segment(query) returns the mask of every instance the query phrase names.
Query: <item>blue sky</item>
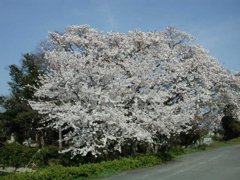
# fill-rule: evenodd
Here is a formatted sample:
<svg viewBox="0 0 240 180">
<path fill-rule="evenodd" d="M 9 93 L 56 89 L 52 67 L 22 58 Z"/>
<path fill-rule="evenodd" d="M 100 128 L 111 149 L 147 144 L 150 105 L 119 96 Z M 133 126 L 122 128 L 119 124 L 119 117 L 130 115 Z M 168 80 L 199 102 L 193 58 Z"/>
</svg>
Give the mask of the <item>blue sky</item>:
<svg viewBox="0 0 240 180">
<path fill-rule="evenodd" d="M 11 64 L 19 64 L 21 57 L 25 53 L 34 51 L 38 46 L 40 42 L 46 39 L 49 31 L 64 31 L 64 27 L 70 25 L 88 24 L 101 31 L 113 31 L 126 32 L 130 30 L 137 29 L 148 31 L 162 30 L 169 25 L 177 27 L 180 30 L 185 31 L 193 35 L 197 38 L 196 42 L 209 50 L 210 54 L 217 58 L 227 69 L 235 71 L 240 71 L 240 60 L 239 56 L 240 50 L 240 0 L 0 0 L 0 95 L 7 95 L 9 87 L 6 82 L 10 81 L 8 67 Z"/>
</svg>

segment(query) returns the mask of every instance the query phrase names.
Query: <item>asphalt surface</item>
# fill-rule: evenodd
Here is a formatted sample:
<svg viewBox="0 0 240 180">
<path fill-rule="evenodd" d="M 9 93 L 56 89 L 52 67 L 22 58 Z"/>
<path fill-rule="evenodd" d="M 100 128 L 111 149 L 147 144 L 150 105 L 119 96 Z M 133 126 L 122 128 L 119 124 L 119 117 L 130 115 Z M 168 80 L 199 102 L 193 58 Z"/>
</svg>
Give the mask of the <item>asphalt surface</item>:
<svg viewBox="0 0 240 180">
<path fill-rule="evenodd" d="M 160 166 L 156 166 L 152 168 L 139 169 L 126 172 L 104 179 L 105 180 L 240 180 L 240 145 L 230 146 L 211 150 L 190 154 L 186 155 L 181 158 Z"/>
</svg>

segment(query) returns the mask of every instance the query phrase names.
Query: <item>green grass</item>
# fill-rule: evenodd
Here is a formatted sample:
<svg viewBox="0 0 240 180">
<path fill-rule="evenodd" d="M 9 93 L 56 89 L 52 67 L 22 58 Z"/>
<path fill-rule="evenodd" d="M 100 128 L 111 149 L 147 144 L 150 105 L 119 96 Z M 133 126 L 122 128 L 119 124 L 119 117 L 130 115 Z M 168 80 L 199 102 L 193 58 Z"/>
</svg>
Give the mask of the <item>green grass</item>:
<svg viewBox="0 0 240 180">
<path fill-rule="evenodd" d="M 222 147 L 232 145 L 240 144 L 240 137 L 230 140 L 226 141 L 214 141 L 208 148 L 207 146 L 208 149 Z"/>
<path fill-rule="evenodd" d="M 35 172 L 31 173 L 12 173 L 1 177 L 1 179 L 27 180 L 39 180 L 37 179 L 46 180 L 59 179 L 57 180 L 65 179 L 63 180 L 74 179 L 78 180 L 85 179 L 89 179 L 100 178 L 110 176 L 121 172 L 130 170 L 138 168 L 144 168 L 162 164 L 173 159 L 181 157 L 182 155 L 214 148 L 232 145 L 236 144 L 240 144 L 240 138 L 238 138 L 228 141 L 217 141 L 209 146 L 203 145 L 198 147 L 192 148 L 185 148 L 177 147 L 169 149 L 168 153 L 161 155 L 154 155 L 150 154 L 146 155 L 138 155 L 133 157 L 129 157 L 121 158 L 116 160 L 108 161 L 103 161 L 99 163 L 84 164 L 80 166 L 76 167 L 65 167 L 58 165 L 53 166 L 45 168 L 39 169 Z"/>
</svg>

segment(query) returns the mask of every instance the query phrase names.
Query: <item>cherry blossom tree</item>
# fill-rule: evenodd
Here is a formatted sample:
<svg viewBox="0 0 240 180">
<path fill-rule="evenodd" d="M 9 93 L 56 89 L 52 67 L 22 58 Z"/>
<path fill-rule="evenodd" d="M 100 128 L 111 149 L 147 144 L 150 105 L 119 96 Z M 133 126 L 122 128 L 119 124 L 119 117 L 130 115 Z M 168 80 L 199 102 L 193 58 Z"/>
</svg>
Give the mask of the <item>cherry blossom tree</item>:
<svg viewBox="0 0 240 180">
<path fill-rule="evenodd" d="M 49 125 L 55 128 L 61 127 L 68 131 L 64 136 L 64 140 L 69 142 L 70 146 L 65 151 L 71 151 L 73 155 L 80 154 L 84 156 L 90 153 L 95 156 L 100 155 L 105 152 L 121 151 L 122 147 L 130 140 L 134 142 L 143 142 L 153 144 L 163 144 L 173 135 L 188 131 L 191 127 L 192 123 L 198 121 L 199 117 L 203 117 L 208 104 L 217 98 L 222 89 L 229 86 L 228 82 L 232 75 L 227 71 L 201 46 L 193 44 L 194 38 L 185 32 L 181 32 L 171 27 L 162 32 L 153 32 L 131 31 L 126 34 L 114 32 L 102 33 L 86 25 L 80 26 L 70 26 L 66 28 L 64 33 L 49 32 L 49 40 L 50 48 L 44 52 L 49 64 L 49 73 L 41 77 L 41 87 L 37 89 L 35 95 L 39 100 L 29 102 L 33 108 L 42 114 L 47 114 Z M 217 126 L 219 121 L 215 122 L 213 126 Z M 200 124 L 205 122 L 196 122 Z"/>
</svg>

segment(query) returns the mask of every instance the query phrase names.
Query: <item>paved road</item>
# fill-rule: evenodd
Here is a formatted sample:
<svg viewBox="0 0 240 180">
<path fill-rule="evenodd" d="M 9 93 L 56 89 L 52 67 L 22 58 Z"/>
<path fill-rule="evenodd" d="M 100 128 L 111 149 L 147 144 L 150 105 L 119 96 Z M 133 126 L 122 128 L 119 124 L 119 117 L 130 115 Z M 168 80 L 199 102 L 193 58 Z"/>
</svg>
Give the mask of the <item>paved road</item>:
<svg viewBox="0 0 240 180">
<path fill-rule="evenodd" d="M 153 167 L 154 168 L 139 169 L 127 172 L 105 179 L 106 180 L 240 180 L 240 145 L 231 146 L 197 153 L 187 155 L 181 158 L 169 163 L 165 165 Z"/>
</svg>

